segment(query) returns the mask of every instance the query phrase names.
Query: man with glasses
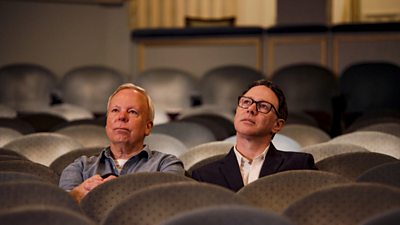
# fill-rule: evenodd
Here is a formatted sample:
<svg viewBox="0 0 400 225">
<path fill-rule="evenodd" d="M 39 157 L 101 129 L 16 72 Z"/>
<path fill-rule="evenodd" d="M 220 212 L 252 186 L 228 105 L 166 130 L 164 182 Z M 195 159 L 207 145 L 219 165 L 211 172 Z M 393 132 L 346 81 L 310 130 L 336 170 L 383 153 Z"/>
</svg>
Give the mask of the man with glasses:
<svg viewBox="0 0 400 225">
<path fill-rule="evenodd" d="M 281 130 L 284 125 L 288 115 L 288 111 L 284 94 L 278 86 L 267 80 L 259 80 L 250 85 L 238 99 L 238 103 L 234 120 L 234 124 L 236 131 L 236 144 L 224 158 L 199 168 L 192 172 L 192 177 L 197 180 L 218 185 L 237 191 L 245 185 L 261 177 L 283 171 L 301 169 L 316 169 L 312 155 L 306 153 L 292 152 L 286 152 L 277 150 L 271 142 L 275 134 Z"/>
</svg>

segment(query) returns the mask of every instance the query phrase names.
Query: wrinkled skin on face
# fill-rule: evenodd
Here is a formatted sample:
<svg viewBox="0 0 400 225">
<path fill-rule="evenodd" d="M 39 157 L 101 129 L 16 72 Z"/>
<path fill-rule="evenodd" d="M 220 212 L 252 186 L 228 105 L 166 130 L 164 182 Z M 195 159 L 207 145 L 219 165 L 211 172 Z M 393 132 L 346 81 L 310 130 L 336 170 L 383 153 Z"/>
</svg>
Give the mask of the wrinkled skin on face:
<svg viewBox="0 0 400 225">
<path fill-rule="evenodd" d="M 118 146 L 123 146 L 125 148 L 137 151 L 143 148 L 144 137 L 150 134 L 153 124 L 149 117 L 149 108 L 146 96 L 136 90 L 128 89 L 123 89 L 113 96 L 110 102 L 107 112 L 106 132 L 111 144 L 111 148 Z"/>
</svg>

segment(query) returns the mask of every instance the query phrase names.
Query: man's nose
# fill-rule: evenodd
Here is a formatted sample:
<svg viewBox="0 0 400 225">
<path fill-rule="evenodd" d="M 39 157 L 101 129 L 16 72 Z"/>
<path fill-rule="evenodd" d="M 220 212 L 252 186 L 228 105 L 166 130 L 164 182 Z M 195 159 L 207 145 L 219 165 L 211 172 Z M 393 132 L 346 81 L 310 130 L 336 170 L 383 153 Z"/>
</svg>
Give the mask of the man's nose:
<svg viewBox="0 0 400 225">
<path fill-rule="evenodd" d="M 253 104 L 251 104 L 248 108 L 248 112 L 250 112 L 252 114 L 256 114 L 257 112 L 257 105 L 254 101 Z"/>
<path fill-rule="evenodd" d="M 118 117 L 119 120 L 123 121 L 127 121 L 127 113 L 125 112 L 119 112 Z"/>
</svg>

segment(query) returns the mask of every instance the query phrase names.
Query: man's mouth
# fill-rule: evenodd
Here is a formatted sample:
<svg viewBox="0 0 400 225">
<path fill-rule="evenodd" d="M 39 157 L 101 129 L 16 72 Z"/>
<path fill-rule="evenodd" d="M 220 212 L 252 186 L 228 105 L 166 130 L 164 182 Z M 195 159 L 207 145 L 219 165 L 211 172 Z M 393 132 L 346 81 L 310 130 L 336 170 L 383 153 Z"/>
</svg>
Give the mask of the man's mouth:
<svg viewBox="0 0 400 225">
<path fill-rule="evenodd" d="M 129 129 L 125 128 L 115 128 L 114 131 L 118 131 L 129 132 Z"/>
<path fill-rule="evenodd" d="M 248 123 L 254 124 L 256 123 L 252 120 L 247 118 L 243 119 L 240 121 Z"/>
</svg>

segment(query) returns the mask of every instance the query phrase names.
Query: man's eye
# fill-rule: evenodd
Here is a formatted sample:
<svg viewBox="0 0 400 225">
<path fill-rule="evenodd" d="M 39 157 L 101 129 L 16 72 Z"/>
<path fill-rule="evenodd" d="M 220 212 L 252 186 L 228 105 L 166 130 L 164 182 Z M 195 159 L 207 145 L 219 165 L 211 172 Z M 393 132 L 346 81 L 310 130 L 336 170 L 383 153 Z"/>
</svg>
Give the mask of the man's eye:
<svg viewBox="0 0 400 225">
<path fill-rule="evenodd" d="M 269 109 L 270 107 L 270 105 L 266 103 L 262 103 L 264 104 L 260 104 L 260 107 L 264 109 Z"/>
<path fill-rule="evenodd" d="M 118 109 L 114 109 L 116 108 L 112 109 L 111 108 L 111 112 L 118 112 Z"/>
<path fill-rule="evenodd" d="M 244 99 L 246 100 L 243 100 L 243 104 L 248 105 L 250 105 L 252 101 L 248 99 Z"/>
<path fill-rule="evenodd" d="M 134 110 L 129 110 L 128 112 L 133 115 L 138 115 L 138 112 Z"/>
</svg>

